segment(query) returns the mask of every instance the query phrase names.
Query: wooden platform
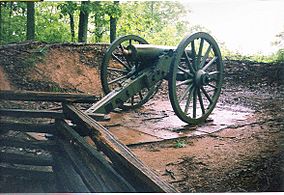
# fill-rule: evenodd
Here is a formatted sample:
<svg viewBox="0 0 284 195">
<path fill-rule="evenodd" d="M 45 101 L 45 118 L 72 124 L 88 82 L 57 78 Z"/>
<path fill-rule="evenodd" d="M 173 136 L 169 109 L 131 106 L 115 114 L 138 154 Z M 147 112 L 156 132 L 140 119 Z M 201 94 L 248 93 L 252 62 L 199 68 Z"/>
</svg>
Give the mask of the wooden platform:
<svg viewBox="0 0 284 195">
<path fill-rule="evenodd" d="M 118 140 L 106 129 L 89 116 L 75 106 L 74 103 L 89 103 L 97 101 L 98 97 L 88 95 L 49 93 L 0 91 L 0 100 L 4 102 L 24 101 L 59 102 L 62 106 L 54 110 L 12 108 L 8 108 L 9 104 L 0 110 L 0 146 L 1 150 L 0 155 L 0 166 L 1 176 L 14 174 L 18 177 L 22 175 L 28 176 L 37 180 L 54 181 L 55 185 L 53 192 L 177 192 L 171 185 L 161 180 L 150 168 L 146 166 L 123 144 Z M 31 132 L 43 135 L 48 135 L 49 139 L 32 139 Z M 20 133 L 28 136 L 15 136 Z"/>
</svg>

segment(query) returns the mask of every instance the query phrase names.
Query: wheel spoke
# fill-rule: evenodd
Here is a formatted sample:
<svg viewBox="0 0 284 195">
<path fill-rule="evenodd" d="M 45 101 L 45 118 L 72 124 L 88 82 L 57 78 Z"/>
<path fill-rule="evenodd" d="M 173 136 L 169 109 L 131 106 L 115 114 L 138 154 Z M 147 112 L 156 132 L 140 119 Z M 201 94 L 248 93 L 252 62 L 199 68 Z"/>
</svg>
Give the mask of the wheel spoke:
<svg viewBox="0 0 284 195">
<path fill-rule="evenodd" d="M 127 65 L 120 59 L 114 54 L 112 52 L 112 57 L 116 60 L 122 65 L 129 71 L 132 69 Z"/>
<path fill-rule="evenodd" d="M 189 108 L 190 102 L 192 98 L 192 91 L 195 90 L 193 84 L 192 87 L 189 93 L 188 98 L 186 102 L 186 103 L 185 107 L 184 112 L 187 113 Z"/>
<path fill-rule="evenodd" d="M 190 65 L 191 63 L 190 64 L 190 59 L 186 51 L 184 52 L 185 54 L 186 59 L 188 62 L 188 66 L 190 70 L 190 72 L 195 73 L 195 72 L 194 68 Z"/>
<path fill-rule="evenodd" d="M 195 76 L 193 74 L 183 68 L 179 66 L 178 65 L 178 69 L 192 77 Z"/>
<path fill-rule="evenodd" d="M 124 51 L 124 48 L 121 43 L 120 45 L 119 43 L 119 47 L 123 55 Z"/>
<path fill-rule="evenodd" d="M 134 103 L 134 96 L 132 96 L 131 99 L 131 104 L 133 107 Z"/>
<path fill-rule="evenodd" d="M 206 97 L 210 103 L 211 105 L 212 103 L 213 102 L 211 98 L 203 87 L 202 85 L 201 89 L 203 93 Z"/>
<path fill-rule="evenodd" d="M 141 91 L 140 90 L 139 95 L 140 99 L 143 100 L 143 96 Z"/>
<path fill-rule="evenodd" d="M 193 66 L 196 72 L 197 69 L 196 64 L 197 64 L 196 61 L 196 54 L 194 40 L 191 42 L 192 53 L 193 57 Z"/>
<path fill-rule="evenodd" d="M 129 69 L 131 69 L 132 66 L 133 68 L 133 64 L 129 61 L 127 57 L 125 57 L 125 53 L 124 50 L 125 50 L 123 45 L 121 44 L 120 43 L 119 48 L 120 48 L 123 55 L 128 65 L 130 65 Z M 131 40 L 130 38 L 129 42 Z"/>
<path fill-rule="evenodd" d="M 217 87 L 209 83 L 210 84 L 206 84 L 209 86 L 215 89 L 217 89 Z"/>
<path fill-rule="evenodd" d="M 109 67 L 107 69 L 112 71 L 124 73 L 128 73 L 128 71 L 124 69 L 115 68 Z"/>
<path fill-rule="evenodd" d="M 117 78 L 113 80 L 108 82 L 109 85 L 116 82 L 121 80 L 127 78 L 127 75 L 123 75 L 123 76 Z"/>
<path fill-rule="evenodd" d="M 196 98 L 197 100 L 196 88 L 194 88 L 193 93 L 193 118 L 196 118 L 196 107 L 197 103 Z"/>
<path fill-rule="evenodd" d="M 183 81 L 175 85 L 177 86 L 177 87 L 181 85 L 185 85 L 192 82 L 193 80 L 192 79 L 188 79 L 188 80 Z"/>
<path fill-rule="evenodd" d="M 179 103 L 184 99 L 191 88 L 193 84 L 192 84 L 190 85 L 186 88 L 186 89 L 183 94 L 178 101 Z"/>
<path fill-rule="evenodd" d="M 218 71 L 215 71 L 207 73 L 209 74 L 210 81 L 217 81 L 217 76 L 221 73 Z"/>
<path fill-rule="evenodd" d="M 216 61 L 218 57 L 216 56 L 212 59 L 211 59 L 209 63 L 205 65 L 202 69 L 204 71 L 208 68 Z"/>
<path fill-rule="evenodd" d="M 197 59 L 197 69 L 199 69 L 201 56 L 202 55 L 202 51 L 204 42 L 204 39 L 201 38 L 199 49 Z"/>
<path fill-rule="evenodd" d="M 202 96 L 199 88 L 197 91 L 197 92 L 200 105 L 202 112 L 202 114 L 205 114 L 205 110 L 203 101 Z"/>
<path fill-rule="evenodd" d="M 207 59 L 209 54 L 212 47 L 212 45 L 208 45 L 210 46 L 208 47 L 206 52 L 202 59 L 201 64 L 200 62 L 200 67 L 201 69 L 204 65 L 206 61 L 206 59 Z"/>
</svg>

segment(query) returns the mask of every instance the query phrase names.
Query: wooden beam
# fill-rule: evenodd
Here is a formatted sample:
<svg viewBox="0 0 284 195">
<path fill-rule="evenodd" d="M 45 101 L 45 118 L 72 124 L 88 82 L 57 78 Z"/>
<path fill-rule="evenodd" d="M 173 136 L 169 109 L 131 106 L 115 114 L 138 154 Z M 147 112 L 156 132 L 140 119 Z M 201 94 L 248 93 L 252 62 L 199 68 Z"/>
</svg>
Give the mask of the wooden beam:
<svg viewBox="0 0 284 195">
<path fill-rule="evenodd" d="M 64 114 L 61 112 L 57 111 L 39 110 L 31 110 L 13 109 L 0 109 L 0 116 L 20 117 L 27 118 L 64 118 Z"/>
<path fill-rule="evenodd" d="M 28 179 L 33 179 L 47 181 L 53 181 L 55 178 L 54 173 L 52 172 L 43 171 L 29 170 L 21 168 L 9 167 L 3 167 L 1 164 L 0 167 L 0 171 L 1 175 L 11 175 L 17 177 L 22 176 L 20 175 L 30 178 Z"/>
<path fill-rule="evenodd" d="M 86 142 L 86 140 L 73 130 L 66 122 L 62 121 L 58 121 L 58 132 L 60 131 L 63 132 L 65 138 L 70 138 L 75 142 L 78 149 L 74 150 L 74 144 L 71 148 L 71 144 L 67 144 L 62 141 L 58 140 L 59 141 L 58 145 L 62 147 L 62 151 L 64 151 L 71 161 L 76 170 L 80 175 L 82 179 L 91 191 L 92 192 L 135 192 L 135 189 L 122 177 L 111 167 L 108 161 L 92 146 Z"/>
<path fill-rule="evenodd" d="M 49 157 L 41 155 L 20 154 L 1 152 L 0 151 L 0 156 L 1 162 L 16 164 L 32 165 L 47 166 L 51 166 L 53 165 L 53 161 L 51 157 Z"/>
<path fill-rule="evenodd" d="M 60 183 L 59 188 L 60 186 L 59 192 L 82 193 L 86 193 L 90 192 L 89 190 L 82 180 L 80 176 L 75 170 L 70 161 L 68 161 L 64 153 L 53 152 L 54 162 L 53 170 L 56 176 L 58 184 L 59 183 Z"/>
<path fill-rule="evenodd" d="M 111 159 L 112 163 L 116 166 L 116 170 L 120 172 L 127 181 L 132 182 L 133 186 L 137 187 L 139 192 L 177 192 L 171 185 L 161 180 L 150 168 L 145 165 L 123 144 L 119 141 L 105 128 L 90 117 L 74 107 L 73 105 L 63 105 L 63 110 L 66 116 L 78 125 L 82 126 L 84 128 L 88 129 L 89 135 L 100 149 Z"/>
<path fill-rule="evenodd" d="M 24 140 L 19 138 L 13 137 L 14 138 L 8 137 L 0 137 L 0 146 L 5 146 L 21 148 L 39 149 L 48 150 L 56 150 L 58 146 L 56 144 L 54 141 L 46 140 L 48 141 L 42 141 Z M 1 127 L 1 123 L 0 125 Z"/>
<path fill-rule="evenodd" d="M 45 133 L 56 134 L 56 128 L 55 124 L 38 124 L 20 123 L 4 122 L 0 122 L 0 132 L 5 132 L 9 130 L 25 132 L 30 132 Z"/>
<path fill-rule="evenodd" d="M 15 91 L 4 90 L 0 91 L 0 99 L 4 100 L 8 100 L 29 101 L 37 101 L 58 102 L 64 102 L 83 103 L 93 103 L 99 100 L 101 98 L 100 97 L 93 95 L 84 94 L 66 93 L 43 92 L 25 91 Z"/>
</svg>

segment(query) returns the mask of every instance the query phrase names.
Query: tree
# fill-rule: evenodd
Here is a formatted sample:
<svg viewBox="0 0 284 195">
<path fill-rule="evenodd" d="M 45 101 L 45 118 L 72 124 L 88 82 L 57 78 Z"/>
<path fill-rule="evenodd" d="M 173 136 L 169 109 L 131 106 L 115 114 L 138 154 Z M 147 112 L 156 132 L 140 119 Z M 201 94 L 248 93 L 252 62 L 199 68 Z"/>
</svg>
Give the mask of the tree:
<svg viewBox="0 0 284 195">
<path fill-rule="evenodd" d="M 2 2 L 0 2 L 0 44 L 2 41 Z"/>
<path fill-rule="evenodd" d="M 0 43 L 3 44 L 11 42 L 15 42 L 22 41 L 26 40 L 26 25 L 27 18 L 26 14 L 27 8 L 27 4 L 23 2 L 1 2 L 1 12 L 0 10 L 1 19 L 0 24 L 1 22 L 1 31 L 0 29 L 1 38 Z"/>
<path fill-rule="evenodd" d="M 88 22 L 90 7 L 89 8 L 90 2 L 88 1 L 82 1 L 81 4 L 79 18 L 78 36 L 78 42 L 87 42 L 88 23 Z"/>
<path fill-rule="evenodd" d="M 39 4 L 39 6 L 36 6 L 36 38 L 38 41 L 51 42 L 67 42 L 71 40 L 70 27 L 69 22 L 70 20 L 68 16 L 66 17 L 60 12 L 59 8 L 61 3 L 63 2 L 44 2 Z"/>
<path fill-rule="evenodd" d="M 108 40 L 113 41 L 116 37 L 116 28 L 117 22 L 119 18 L 121 15 L 121 9 L 118 1 L 113 1 L 115 2 L 93 2 L 91 8 L 92 6 L 92 15 L 90 16 L 93 29 L 90 29 L 90 31 L 88 31 L 94 35 L 94 40 L 95 42 L 110 41 Z M 93 38 L 92 36 L 91 39 Z"/>
<path fill-rule="evenodd" d="M 59 9 L 60 8 L 63 15 L 68 15 L 69 17 L 70 30 L 71 36 L 71 41 L 74 42 L 75 40 L 75 26 L 74 17 L 74 13 L 77 9 L 77 4 L 75 2 L 69 1 L 65 3 L 59 5 Z"/>
<path fill-rule="evenodd" d="M 183 16 L 188 12 L 181 3 L 177 2 L 163 1 L 147 1 L 143 2 L 133 2 L 121 3 L 122 15 L 118 21 L 118 35 L 131 34 L 136 34 L 144 38 L 149 42 L 154 44 L 171 45 L 176 45 L 184 36 L 188 31 L 188 23 Z"/>
<path fill-rule="evenodd" d="M 114 1 L 114 8 L 112 13 L 110 13 L 110 43 L 112 43 L 116 38 L 116 34 L 117 22 L 119 15 L 120 17 L 121 12 L 119 8 L 119 1 Z"/>
<path fill-rule="evenodd" d="M 34 40 L 35 38 L 35 6 L 34 2 L 27 2 L 27 22 L 26 39 L 29 40 Z"/>
</svg>

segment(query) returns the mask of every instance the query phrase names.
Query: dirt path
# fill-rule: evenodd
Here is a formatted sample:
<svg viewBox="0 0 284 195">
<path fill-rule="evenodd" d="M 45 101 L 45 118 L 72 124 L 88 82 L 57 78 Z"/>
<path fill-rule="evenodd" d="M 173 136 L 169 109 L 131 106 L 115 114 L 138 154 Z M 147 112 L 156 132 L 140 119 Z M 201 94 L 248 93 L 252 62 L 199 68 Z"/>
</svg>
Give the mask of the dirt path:
<svg viewBox="0 0 284 195">
<path fill-rule="evenodd" d="M 258 122 L 245 125 L 239 127 L 222 129 L 220 132 L 193 138 L 184 139 L 176 141 L 168 141 L 161 143 L 148 144 L 141 146 L 130 147 L 134 153 L 147 164 L 158 172 L 158 174 L 171 183 L 178 189 L 183 192 L 225 192 L 232 191 L 236 192 L 245 191 L 273 191 L 284 190 L 280 188 L 283 183 L 283 171 L 281 174 L 281 168 L 283 165 L 283 149 L 280 142 L 283 138 L 283 131 L 284 125 L 282 120 L 283 114 L 280 118 L 275 118 L 271 119 L 260 116 Z M 184 144 L 179 147 L 178 143 Z"/>
<path fill-rule="evenodd" d="M 270 69 L 263 70 L 259 67 L 245 73 L 239 69 L 233 72 L 235 77 L 241 76 L 246 77 L 240 82 L 232 82 L 232 77 L 226 77 L 223 92 L 219 102 L 220 107 L 239 105 L 252 109 L 252 113 L 246 119 L 244 123 L 230 125 L 219 131 L 208 134 L 175 140 L 164 141 L 157 143 L 145 144 L 131 147 L 133 152 L 167 181 L 173 184 L 176 188 L 182 192 L 250 192 L 273 191 L 284 191 L 284 149 L 283 151 L 284 139 L 284 94 L 282 80 L 274 81 L 270 78 L 276 74 L 269 75 Z M 232 73 L 229 64 L 227 68 L 227 74 Z M 260 72 L 267 71 L 267 75 L 263 77 Z M 254 72 L 255 76 L 249 76 Z M 243 112 L 240 110 L 235 112 Z"/>
</svg>

